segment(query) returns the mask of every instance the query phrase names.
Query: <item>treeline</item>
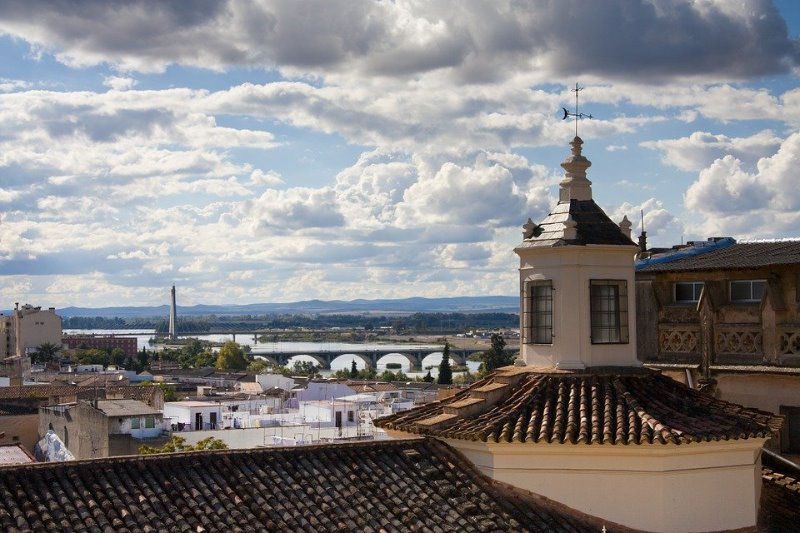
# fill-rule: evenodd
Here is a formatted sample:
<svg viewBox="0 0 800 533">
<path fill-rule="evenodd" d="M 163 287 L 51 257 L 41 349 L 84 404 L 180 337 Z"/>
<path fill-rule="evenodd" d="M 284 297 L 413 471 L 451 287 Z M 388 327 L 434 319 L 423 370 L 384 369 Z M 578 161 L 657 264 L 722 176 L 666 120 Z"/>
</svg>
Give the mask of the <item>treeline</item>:
<svg viewBox="0 0 800 533">
<path fill-rule="evenodd" d="M 335 314 L 313 315 L 296 315 L 230 316 L 220 317 L 212 315 L 204 317 L 178 318 L 177 328 L 178 332 L 251 331 L 257 329 L 288 329 L 301 328 L 316 329 L 339 328 L 347 329 L 360 328 L 371 330 L 390 328 L 393 332 L 416 333 L 462 332 L 474 329 L 491 329 L 517 327 L 519 319 L 517 314 L 509 313 L 415 313 L 404 316 L 388 316 Z M 153 329 L 158 333 L 166 333 L 168 329 L 168 321 L 160 318 L 149 318 L 65 317 L 62 326 L 67 329 Z"/>
</svg>

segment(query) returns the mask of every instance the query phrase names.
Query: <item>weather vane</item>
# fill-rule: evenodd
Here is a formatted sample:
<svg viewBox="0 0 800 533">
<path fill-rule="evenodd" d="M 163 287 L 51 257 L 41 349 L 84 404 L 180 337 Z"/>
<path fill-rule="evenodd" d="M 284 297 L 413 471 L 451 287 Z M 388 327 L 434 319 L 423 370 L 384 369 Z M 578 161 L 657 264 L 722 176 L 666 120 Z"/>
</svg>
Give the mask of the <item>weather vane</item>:
<svg viewBox="0 0 800 533">
<path fill-rule="evenodd" d="M 579 119 L 583 118 L 587 118 L 591 119 L 594 117 L 590 114 L 580 113 L 578 105 L 579 99 L 579 92 L 585 88 L 579 87 L 577 82 L 574 89 L 570 90 L 575 93 L 575 112 L 570 112 L 566 107 L 562 108 L 564 112 L 563 119 L 561 120 L 566 120 L 569 116 L 575 117 L 575 136 L 578 137 L 578 123 Z"/>
</svg>

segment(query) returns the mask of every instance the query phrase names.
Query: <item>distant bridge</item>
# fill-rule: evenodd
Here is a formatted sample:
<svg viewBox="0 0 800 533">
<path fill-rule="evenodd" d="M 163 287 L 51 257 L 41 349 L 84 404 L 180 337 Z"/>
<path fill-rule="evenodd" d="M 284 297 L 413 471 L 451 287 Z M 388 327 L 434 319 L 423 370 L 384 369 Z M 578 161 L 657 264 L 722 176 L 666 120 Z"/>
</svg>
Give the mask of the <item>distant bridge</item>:
<svg viewBox="0 0 800 533">
<path fill-rule="evenodd" d="M 367 364 L 373 367 L 377 367 L 380 360 L 386 356 L 405 357 L 411 370 L 422 370 L 422 361 L 429 355 L 442 352 L 429 347 L 423 348 L 410 347 L 404 348 L 395 345 L 384 349 L 355 350 L 351 349 L 322 350 L 262 351 L 255 347 L 250 351 L 251 355 L 262 357 L 278 364 L 286 365 L 293 356 L 307 356 L 315 359 L 322 368 L 331 369 L 331 363 L 338 358 L 346 355 L 359 357 Z M 460 349 L 451 347 L 450 354 L 452 365 L 464 365 L 470 354 L 485 351 L 481 349 Z"/>
</svg>

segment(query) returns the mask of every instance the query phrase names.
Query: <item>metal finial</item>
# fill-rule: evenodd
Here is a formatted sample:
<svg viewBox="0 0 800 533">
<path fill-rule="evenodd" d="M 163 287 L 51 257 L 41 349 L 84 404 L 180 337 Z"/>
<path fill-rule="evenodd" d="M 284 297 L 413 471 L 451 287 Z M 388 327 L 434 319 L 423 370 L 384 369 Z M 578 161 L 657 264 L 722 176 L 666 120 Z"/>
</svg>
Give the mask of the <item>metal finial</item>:
<svg viewBox="0 0 800 533">
<path fill-rule="evenodd" d="M 564 113 L 562 120 L 566 120 L 569 116 L 575 117 L 575 137 L 578 137 L 578 123 L 579 119 L 583 118 L 587 118 L 591 119 L 594 117 L 590 114 L 579 113 L 579 92 L 583 90 L 583 87 L 579 87 L 577 82 L 574 89 L 570 90 L 575 93 L 575 112 L 570 112 L 566 107 L 562 108 Z"/>
</svg>

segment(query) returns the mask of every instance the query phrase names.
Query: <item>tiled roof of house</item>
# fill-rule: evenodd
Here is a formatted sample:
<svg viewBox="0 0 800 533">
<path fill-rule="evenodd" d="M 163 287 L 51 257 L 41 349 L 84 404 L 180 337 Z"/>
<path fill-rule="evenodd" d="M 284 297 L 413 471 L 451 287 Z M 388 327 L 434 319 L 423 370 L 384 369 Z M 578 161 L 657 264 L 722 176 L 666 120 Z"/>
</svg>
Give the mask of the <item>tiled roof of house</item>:
<svg viewBox="0 0 800 533">
<path fill-rule="evenodd" d="M 130 385 L 125 386 L 110 386 L 106 388 L 105 394 L 107 398 L 121 398 L 138 400 L 152 406 L 158 396 L 162 393 L 160 387 L 156 386 Z"/>
<path fill-rule="evenodd" d="M 25 385 L 21 386 L 0 387 L 0 400 L 9 399 L 18 399 L 33 398 L 46 399 L 56 397 L 76 396 L 79 392 L 79 388 L 73 385 L 61 386 L 39 385 Z"/>
<path fill-rule="evenodd" d="M 32 531 L 231 531 L 376 532 L 383 531 L 460 532 L 550 531 L 557 532 L 600 531 L 604 524 L 546 499 L 490 481 L 453 449 L 435 440 L 417 439 L 303 447 L 204 452 L 29 465 L 0 468 L 0 530 L 9 532 Z"/>
<path fill-rule="evenodd" d="M 574 245 L 635 245 L 593 200 L 577 200 L 573 199 L 566 202 L 558 203 L 550 214 L 541 223 L 532 237 L 524 240 L 517 248 Z M 565 230 L 564 222 L 571 216 L 576 225 L 577 239 L 566 239 L 564 234 Z"/>
<path fill-rule="evenodd" d="M 24 400 L 19 399 L 17 400 L 13 400 L 13 404 L 8 401 L 0 402 L 0 416 L 15 416 L 38 415 L 38 407 L 39 401 L 35 399 L 31 400 L 28 399 Z"/>
<path fill-rule="evenodd" d="M 399 390 L 396 384 L 387 382 L 374 382 L 354 380 L 345 381 L 345 385 L 351 387 L 354 391 L 359 392 L 369 391 L 372 392 L 395 392 Z"/>
<path fill-rule="evenodd" d="M 597 444 L 633 444 L 682 443 L 770 436 L 780 428 L 782 419 L 770 413 L 746 408 L 704 395 L 652 370 L 629 368 L 598 368 L 581 371 L 546 370 L 529 367 L 505 367 L 450 398 L 375 420 L 375 425 L 386 429 L 458 439 L 492 442 Z"/>
<path fill-rule="evenodd" d="M 789 241 L 776 241 L 736 243 L 720 248 L 713 248 L 708 251 L 699 250 L 697 254 L 685 256 L 676 256 L 675 260 L 668 260 L 669 256 L 655 256 L 650 260 L 642 260 L 637 263 L 637 272 L 670 272 L 693 271 L 724 270 L 755 268 L 783 265 L 793 265 L 800 264 L 800 239 Z"/>
</svg>

